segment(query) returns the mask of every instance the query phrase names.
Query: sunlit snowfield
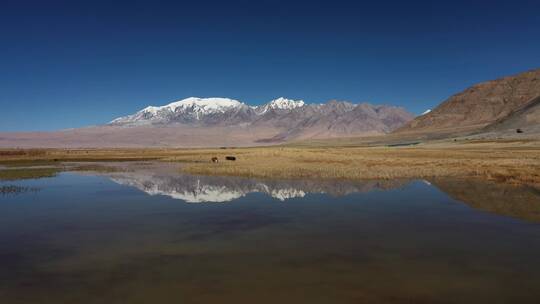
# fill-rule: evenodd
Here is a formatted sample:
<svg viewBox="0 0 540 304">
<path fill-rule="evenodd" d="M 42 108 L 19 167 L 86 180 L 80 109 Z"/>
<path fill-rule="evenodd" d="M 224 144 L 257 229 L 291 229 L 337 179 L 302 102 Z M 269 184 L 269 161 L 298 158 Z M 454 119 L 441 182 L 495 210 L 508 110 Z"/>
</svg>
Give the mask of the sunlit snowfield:
<svg viewBox="0 0 540 304">
<path fill-rule="evenodd" d="M 473 181 L 445 180 L 344 181 L 268 180 L 180 175 L 177 171 L 141 165 L 123 172 L 97 173 L 63 173 L 55 177 L 4 182 L 0 185 L 19 189 L 0 194 L 0 303 L 401 303 L 540 303 L 540 195 L 537 190 Z"/>
</svg>

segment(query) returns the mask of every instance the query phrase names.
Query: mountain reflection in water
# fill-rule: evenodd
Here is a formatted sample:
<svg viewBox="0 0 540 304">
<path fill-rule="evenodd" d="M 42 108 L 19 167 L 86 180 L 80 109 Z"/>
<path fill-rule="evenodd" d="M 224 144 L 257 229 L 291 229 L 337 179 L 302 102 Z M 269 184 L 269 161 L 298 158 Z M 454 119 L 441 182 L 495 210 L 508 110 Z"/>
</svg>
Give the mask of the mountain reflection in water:
<svg viewBox="0 0 540 304">
<path fill-rule="evenodd" d="M 496 214 L 518 218 L 526 220 L 540 222 L 540 190 L 533 188 L 516 186 L 479 180 L 464 180 L 434 179 L 432 184 L 454 199 L 465 203 L 471 207 Z"/>
<path fill-rule="evenodd" d="M 164 165 L 155 164 L 138 170 L 111 173 L 107 174 L 110 179 L 119 184 L 134 187 L 150 195 L 163 195 L 189 203 L 207 203 L 230 202 L 252 193 L 262 193 L 280 201 L 304 197 L 308 194 L 325 194 L 337 197 L 344 196 L 355 193 L 396 189 L 404 187 L 414 181 L 405 179 L 383 180 L 366 180 L 362 181 L 342 180 L 271 180 L 224 176 L 203 176 L 182 174 Z M 460 201 L 474 208 L 501 215 L 514 217 L 531 221 L 540 221 L 540 192 L 535 189 L 502 184 L 480 180 L 470 179 L 466 180 L 437 178 L 423 181 L 427 185 L 434 186 L 456 200 Z"/>
<path fill-rule="evenodd" d="M 258 180 L 233 177 L 201 176 L 174 174 L 154 174 L 146 172 L 129 172 L 111 175 L 110 177 L 114 182 L 124 185 L 132 186 L 151 195 L 164 195 L 190 203 L 219 202 L 229 202 L 255 192 L 264 193 L 278 200 L 283 201 L 294 198 L 303 197 L 310 193 L 328 194 L 334 196 L 341 196 L 358 192 L 368 192 L 374 190 L 398 188 L 408 183 L 410 181 L 371 181 L 357 182 L 335 181 L 277 180 Z"/>
<path fill-rule="evenodd" d="M 178 165 L 158 163 L 115 164 L 121 171 L 62 173 L 54 177 L 31 180 L 10 181 L 8 185 L 37 188 L 41 191 L 0 196 L 0 303 L 261 303 L 509 303 L 538 303 L 540 296 L 540 225 L 538 192 L 527 188 L 473 181 L 439 179 L 371 181 L 262 180 L 232 177 L 192 176 L 181 174 Z"/>
</svg>

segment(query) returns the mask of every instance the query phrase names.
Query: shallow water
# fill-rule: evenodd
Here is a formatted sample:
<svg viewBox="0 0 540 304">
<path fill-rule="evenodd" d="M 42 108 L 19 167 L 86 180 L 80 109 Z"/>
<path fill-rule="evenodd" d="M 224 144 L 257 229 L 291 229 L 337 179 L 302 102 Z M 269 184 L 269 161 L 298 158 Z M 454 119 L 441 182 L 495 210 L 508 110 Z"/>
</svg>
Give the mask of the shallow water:
<svg viewBox="0 0 540 304">
<path fill-rule="evenodd" d="M 0 196 L 0 303 L 230 303 L 407 303 L 540 303 L 540 195 L 537 190 L 473 181 L 444 180 L 386 181 L 271 181 L 226 177 L 209 177 L 182 175 L 161 166 L 141 165 L 129 171 L 103 174 L 79 173 L 61 173 L 58 177 L 0 183 L 41 190 Z"/>
</svg>

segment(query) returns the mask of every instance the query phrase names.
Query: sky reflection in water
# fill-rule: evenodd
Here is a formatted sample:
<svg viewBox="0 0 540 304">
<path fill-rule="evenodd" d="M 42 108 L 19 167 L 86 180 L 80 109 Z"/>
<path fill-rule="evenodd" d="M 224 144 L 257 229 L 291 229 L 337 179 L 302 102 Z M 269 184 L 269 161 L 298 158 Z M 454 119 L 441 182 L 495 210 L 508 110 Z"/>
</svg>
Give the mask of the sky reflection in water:
<svg viewBox="0 0 540 304">
<path fill-rule="evenodd" d="M 17 195 L 0 195 L 0 295 L 3 303 L 121 303 L 178 302 L 186 303 L 227 302 L 373 303 L 509 303 L 537 303 L 540 298 L 540 195 L 533 190 L 480 182 L 443 180 L 421 181 L 270 181 L 235 178 L 187 176 L 152 168 L 140 169 L 97 176 L 64 173 L 55 178 L 10 182 L 15 185 L 42 189 Z"/>
</svg>

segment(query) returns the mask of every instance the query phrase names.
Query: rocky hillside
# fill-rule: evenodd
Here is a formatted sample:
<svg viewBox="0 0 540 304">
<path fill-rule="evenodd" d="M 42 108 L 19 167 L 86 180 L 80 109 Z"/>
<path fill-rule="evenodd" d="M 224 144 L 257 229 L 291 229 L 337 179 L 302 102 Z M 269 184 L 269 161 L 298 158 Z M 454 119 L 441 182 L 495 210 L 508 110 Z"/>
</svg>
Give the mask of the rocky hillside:
<svg viewBox="0 0 540 304">
<path fill-rule="evenodd" d="M 516 133 L 518 129 L 523 133 L 527 134 L 532 133 L 540 133 L 540 96 L 535 98 L 520 108 L 506 116 L 487 126 L 481 131 L 490 132 L 509 132 Z"/>
<path fill-rule="evenodd" d="M 396 131 L 398 133 L 428 133 L 460 131 L 477 131 L 506 117 L 516 111 L 523 108 L 540 95 L 540 68 L 516 75 L 477 84 L 449 98 L 432 111 L 415 119 Z"/>
<path fill-rule="evenodd" d="M 282 141 L 292 139 L 323 138 L 327 138 L 347 136 L 362 136 L 386 134 L 398 128 L 414 118 L 413 115 L 402 108 L 389 106 L 375 106 L 367 103 L 357 104 L 341 101 L 337 101 L 333 100 L 325 104 L 317 105 L 308 105 L 294 109 L 285 113 L 274 113 L 256 120 L 253 125 L 262 125 L 267 124 L 271 126 L 284 129 L 284 131 L 271 138 L 264 140 L 269 141 Z"/>
</svg>

